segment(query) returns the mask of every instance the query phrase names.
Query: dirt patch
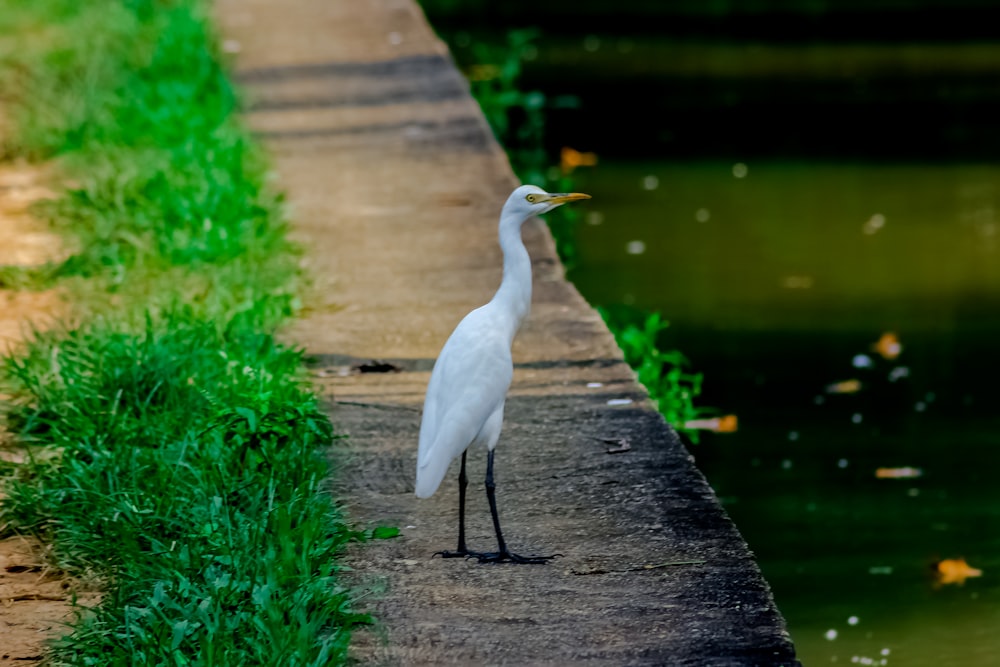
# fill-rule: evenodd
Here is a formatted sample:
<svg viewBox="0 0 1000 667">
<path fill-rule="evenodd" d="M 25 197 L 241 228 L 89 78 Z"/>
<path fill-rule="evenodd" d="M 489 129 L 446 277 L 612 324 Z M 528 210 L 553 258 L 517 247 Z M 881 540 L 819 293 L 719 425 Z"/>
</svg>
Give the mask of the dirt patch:
<svg viewBox="0 0 1000 667">
<path fill-rule="evenodd" d="M 73 621 L 77 608 L 95 605 L 99 600 L 99 593 L 50 566 L 51 560 L 44 545 L 31 538 L 15 536 L 0 541 L 0 663 L 41 660 L 46 642 L 66 632 L 66 624 Z"/>
<path fill-rule="evenodd" d="M 0 540 L 0 663 L 41 660 L 46 642 L 64 632 L 74 613 L 73 598 L 83 605 L 95 604 L 98 597 L 76 581 L 50 568 L 45 546 L 31 538 L 16 536 Z M 59 260 L 64 256 L 60 238 L 30 214 L 31 204 L 54 195 L 47 185 L 50 175 L 46 169 L 24 163 L 0 165 L 0 266 L 30 268 Z M 16 347 L 34 329 L 46 328 L 63 311 L 64 302 L 58 290 L 31 291 L 0 288 L 0 351 L 7 352 Z M 0 465 L 16 465 L 24 462 L 25 452 L 8 436 L 0 431 Z M 0 486 L 0 502 L 3 502 L 3 490 Z"/>
<path fill-rule="evenodd" d="M 37 201 L 55 196 L 47 184 L 51 177 L 48 169 L 25 163 L 0 164 L 0 267 L 34 268 L 63 259 L 65 255 L 60 237 L 31 215 L 30 208 Z M 58 290 L 23 290 L 6 288 L 0 283 L 0 350 L 5 352 L 29 335 L 32 328 L 44 328 L 56 318 L 63 304 Z"/>
</svg>

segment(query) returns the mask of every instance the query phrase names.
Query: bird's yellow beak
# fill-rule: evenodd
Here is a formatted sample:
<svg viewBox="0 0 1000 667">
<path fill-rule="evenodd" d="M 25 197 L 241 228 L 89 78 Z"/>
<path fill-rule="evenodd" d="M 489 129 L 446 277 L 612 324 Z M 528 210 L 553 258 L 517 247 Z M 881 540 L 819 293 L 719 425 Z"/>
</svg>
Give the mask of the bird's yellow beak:
<svg viewBox="0 0 1000 667">
<path fill-rule="evenodd" d="M 582 193 L 550 193 L 546 201 L 553 205 L 559 205 L 578 200 L 587 199 L 591 199 L 590 195 Z"/>
</svg>

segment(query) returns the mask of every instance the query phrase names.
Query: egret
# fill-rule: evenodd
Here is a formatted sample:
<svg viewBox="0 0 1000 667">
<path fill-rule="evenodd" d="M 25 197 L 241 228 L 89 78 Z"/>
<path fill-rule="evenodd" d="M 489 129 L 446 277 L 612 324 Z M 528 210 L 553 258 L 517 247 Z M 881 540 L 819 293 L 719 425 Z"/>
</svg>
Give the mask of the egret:
<svg viewBox="0 0 1000 667">
<path fill-rule="evenodd" d="M 415 491 L 418 498 L 429 498 L 438 489 L 452 461 L 460 455 L 458 544 L 456 550 L 437 552 L 444 557 L 475 557 L 481 562 L 545 563 L 554 556 L 520 556 L 508 550 L 501 530 L 496 505 L 494 475 L 494 451 L 501 433 L 506 396 L 513 377 L 511 345 L 522 321 L 530 310 L 532 275 L 530 258 L 521 236 L 522 225 L 530 217 L 543 214 L 565 203 L 591 197 L 580 193 L 548 193 L 534 185 L 523 185 L 514 190 L 502 208 L 499 224 L 499 241 L 503 254 L 503 275 L 499 289 L 488 303 L 465 316 L 445 343 L 431 373 L 425 400 L 419 438 Z M 488 452 L 485 487 L 498 544 L 497 552 L 479 552 L 468 550 L 465 540 L 466 456 L 470 445 L 484 445 Z"/>
</svg>

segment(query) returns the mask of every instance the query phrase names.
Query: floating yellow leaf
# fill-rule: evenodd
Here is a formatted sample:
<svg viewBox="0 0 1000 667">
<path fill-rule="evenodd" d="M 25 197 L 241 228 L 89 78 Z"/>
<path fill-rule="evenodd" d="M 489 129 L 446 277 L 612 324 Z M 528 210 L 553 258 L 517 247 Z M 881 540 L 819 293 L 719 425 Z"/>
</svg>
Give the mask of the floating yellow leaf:
<svg viewBox="0 0 1000 667">
<path fill-rule="evenodd" d="M 982 570 L 970 567 L 964 558 L 956 559 L 944 559 L 935 564 L 935 572 L 938 583 L 943 584 L 954 584 L 963 585 L 968 577 L 969 578 L 982 576 Z"/>
<path fill-rule="evenodd" d="M 902 346 L 896 334 L 892 332 L 887 332 L 882 334 L 879 340 L 872 345 L 872 349 L 884 358 L 888 360 L 892 360 L 898 357 L 902 350 Z"/>
<path fill-rule="evenodd" d="M 736 415 L 726 415 L 718 418 L 718 425 L 715 430 L 720 433 L 725 432 L 736 432 L 738 429 L 738 419 Z"/>
<path fill-rule="evenodd" d="M 585 166 L 595 166 L 597 163 L 597 157 L 595 153 L 589 152 L 581 152 L 569 147 L 563 147 L 561 150 L 561 166 L 563 173 L 568 174 L 578 167 Z"/>
<path fill-rule="evenodd" d="M 876 478 L 885 479 L 898 479 L 917 478 L 923 475 L 922 469 L 913 467 L 881 467 L 876 470 L 875 474 Z"/>
<path fill-rule="evenodd" d="M 686 429 L 692 429 L 707 430 L 720 433 L 725 433 L 736 432 L 738 429 L 738 417 L 735 415 L 726 415 L 718 417 L 705 419 L 690 420 L 684 423 L 683 427 Z"/>
<path fill-rule="evenodd" d="M 851 379 L 827 385 L 826 389 L 827 393 L 834 394 L 850 394 L 857 393 L 862 387 L 862 383 L 856 379 Z"/>
</svg>

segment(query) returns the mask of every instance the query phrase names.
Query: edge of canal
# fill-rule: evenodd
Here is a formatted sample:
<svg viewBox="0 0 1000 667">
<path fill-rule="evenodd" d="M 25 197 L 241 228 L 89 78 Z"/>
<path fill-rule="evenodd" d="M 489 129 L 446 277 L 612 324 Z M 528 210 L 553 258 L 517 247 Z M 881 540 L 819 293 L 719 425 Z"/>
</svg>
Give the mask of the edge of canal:
<svg viewBox="0 0 1000 667">
<path fill-rule="evenodd" d="M 314 357 L 313 373 L 339 431 L 350 435 L 330 454 L 338 479 L 336 491 L 351 521 L 400 526 L 400 538 L 357 546 L 348 555 L 351 582 L 368 596 L 361 602 L 378 620 L 375 630 L 356 632 L 354 656 L 365 664 L 554 664 L 797 665 L 793 646 L 752 554 L 672 429 L 654 409 L 599 316 L 566 280 L 547 229 L 536 219 L 523 229 L 535 273 L 534 307 L 514 346 L 515 374 L 497 455 L 498 495 L 505 532 L 515 552 L 565 554 L 549 566 L 499 566 L 431 557 L 434 552 L 454 545 L 456 516 L 453 470 L 435 497 L 419 502 L 412 493 L 421 401 L 433 361 L 451 330 L 465 313 L 489 299 L 500 280 L 500 254 L 495 235 L 498 210 L 517 180 L 453 63 L 413 0 L 218 0 L 216 11 L 250 101 L 246 118 L 273 154 L 280 186 L 288 195 L 295 235 L 305 247 L 315 295 L 287 335 Z M 481 488 L 485 455 L 471 450 L 468 539 L 473 548 L 491 548 L 493 535 Z M 371 359 L 386 373 L 361 372 Z"/>
</svg>

